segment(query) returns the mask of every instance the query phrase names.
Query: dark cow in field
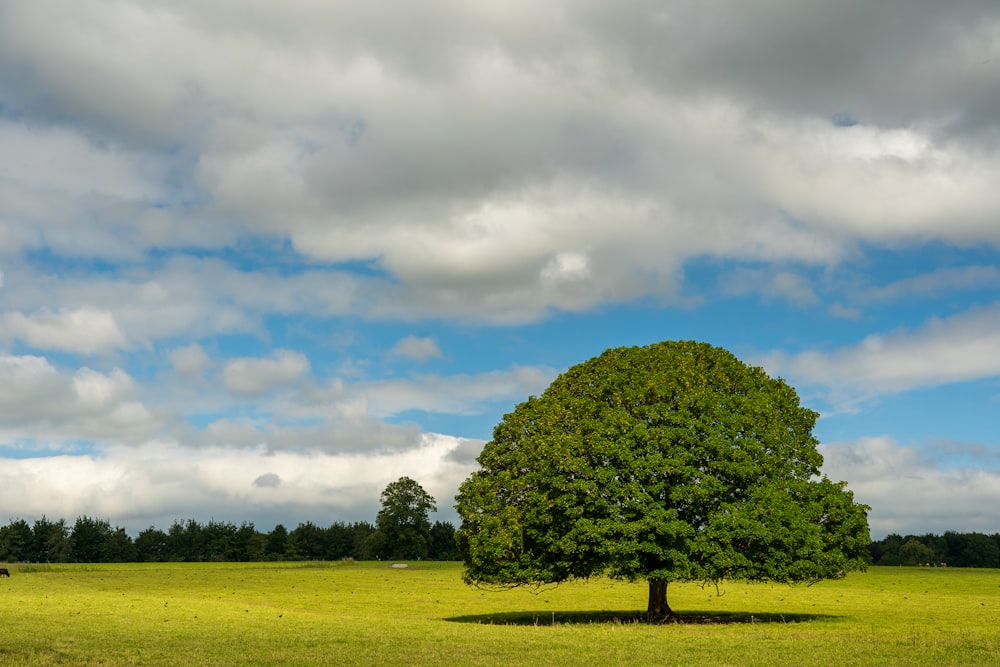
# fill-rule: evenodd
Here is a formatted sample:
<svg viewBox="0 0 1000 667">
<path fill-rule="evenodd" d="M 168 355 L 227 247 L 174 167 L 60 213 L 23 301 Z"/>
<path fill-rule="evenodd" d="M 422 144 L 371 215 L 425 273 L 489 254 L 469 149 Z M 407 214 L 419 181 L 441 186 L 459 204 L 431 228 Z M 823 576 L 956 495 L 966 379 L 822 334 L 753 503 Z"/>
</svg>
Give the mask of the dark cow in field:
<svg viewBox="0 0 1000 667">
<path fill-rule="evenodd" d="M 5 576 L 9 578 L 10 577 L 10 573 L 8 569 L 6 568 L 0 568 L 0 576 Z"/>
</svg>

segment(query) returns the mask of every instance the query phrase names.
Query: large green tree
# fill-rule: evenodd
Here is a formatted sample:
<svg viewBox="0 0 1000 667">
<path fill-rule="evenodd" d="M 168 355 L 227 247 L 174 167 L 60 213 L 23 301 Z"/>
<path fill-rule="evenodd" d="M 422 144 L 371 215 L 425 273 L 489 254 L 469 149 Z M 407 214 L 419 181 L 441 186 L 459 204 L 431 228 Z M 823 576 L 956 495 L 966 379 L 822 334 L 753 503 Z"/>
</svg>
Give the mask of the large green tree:
<svg viewBox="0 0 1000 667">
<path fill-rule="evenodd" d="M 795 583 L 834 578 L 865 566 L 869 539 L 866 506 L 855 503 L 852 493 L 818 473 L 822 462 L 812 430 L 818 414 L 800 406 L 796 392 L 788 384 L 744 363 L 722 348 L 686 341 L 610 350 L 561 374 L 540 397 L 531 397 L 502 419 L 478 459 L 481 467 L 461 485 L 456 506 L 463 523 L 455 536 L 465 564 L 464 580 L 474 585 L 538 585 L 603 574 L 626 580 L 649 581 L 647 616 L 654 623 L 673 615 L 666 596 L 669 581 L 718 582 L 725 579 Z"/>
<path fill-rule="evenodd" d="M 381 494 L 381 508 L 376 517 L 376 531 L 372 536 L 376 555 L 390 559 L 426 559 L 429 554 L 431 524 L 428 517 L 429 512 L 436 511 L 435 500 L 414 480 L 405 476 L 389 484 Z"/>
</svg>

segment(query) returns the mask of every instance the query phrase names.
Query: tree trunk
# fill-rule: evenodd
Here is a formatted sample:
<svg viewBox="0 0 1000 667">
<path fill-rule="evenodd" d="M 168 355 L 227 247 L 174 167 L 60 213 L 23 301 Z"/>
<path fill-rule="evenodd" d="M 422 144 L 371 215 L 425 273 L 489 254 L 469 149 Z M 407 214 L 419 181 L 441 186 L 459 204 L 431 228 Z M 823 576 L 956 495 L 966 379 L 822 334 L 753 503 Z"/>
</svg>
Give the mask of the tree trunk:
<svg viewBox="0 0 1000 667">
<path fill-rule="evenodd" d="M 664 579 L 649 579 L 649 592 L 647 612 L 647 620 L 651 623 L 661 623 L 670 618 L 676 617 L 674 613 L 670 608 L 667 602 L 667 589 L 668 581 Z"/>
</svg>

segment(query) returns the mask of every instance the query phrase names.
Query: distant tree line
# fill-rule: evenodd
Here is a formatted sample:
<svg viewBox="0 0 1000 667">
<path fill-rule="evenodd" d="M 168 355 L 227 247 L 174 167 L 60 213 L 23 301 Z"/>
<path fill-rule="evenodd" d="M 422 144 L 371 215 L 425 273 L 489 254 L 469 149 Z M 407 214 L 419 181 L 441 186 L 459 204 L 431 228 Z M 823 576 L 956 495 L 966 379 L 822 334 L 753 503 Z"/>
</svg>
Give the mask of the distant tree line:
<svg viewBox="0 0 1000 667">
<path fill-rule="evenodd" d="M 324 528 L 307 521 L 290 530 L 278 523 L 271 532 L 261 532 L 251 523 L 236 524 L 212 520 L 202 524 L 192 519 L 175 521 L 166 532 L 151 526 L 132 538 L 121 527 L 114 527 L 106 520 L 80 516 L 71 527 L 63 518 L 55 521 L 43 517 L 31 524 L 22 519 L 12 520 L 0 529 L 0 562 L 75 563 L 118 562 L 330 560 L 352 559 L 361 560 L 400 558 L 439 560 L 459 560 L 454 538 L 455 528 L 451 523 L 438 521 L 428 527 L 427 538 L 415 551 L 395 552 L 390 538 L 368 522 L 337 522 Z"/>
<path fill-rule="evenodd" d="M 460 560 L 452 523 L 428 521 L 428 513 L 436 510 L 434 499 L 414 480 L 403 477 L 386 487 L 381 496 L 382 507 L 374 525 L 367 522 L 336 523 L 324 528 L 307 521 L 289 532 L 281 523 L 268 533 L 258 531 L 252 523 L 235 524 L 212 520 L 203 525 L 192 519 L 174 522 L 166 532 L 151 526 L 132 539 L 121 527 L 112 528 L 109 521 L 81 515 L 71 528 L 65 520 L 51 521 L 43 516 L 32 525 L 22 519 L 11 519 L 8 525 L 0 527 L 0 562 L 73 563 L 121 562 L 210 561 L 335 560 L 349 559 L 362 560 Z"/>
<path fill-rule="evenodd" d="M 961 533 L 949 531 L 940 536 L 934 534 L 901 536 L 897 534 L 891 534 L 869 546 L 873 564 L 878 565 L 938 565 L 945 564 L 949 567 L 969 567 L 992 568 L 1000 567 L 1000 533 L 989 535 L 981 533 Z"/>
<path fill-rule="evenodd" d="M 280 523 L 269 532 L 261 532 L 251 523 L 236 524 L 211 520 L 204 525 L 192 519 L 175 521 L 166 532 L 151 526 L 132 539 L 122 527 L 114 527 L 106 520 L 80 516 L 71 527 L 63 518 L 55 521 L 43 517 L 31 524 L 22 519 L 12 520 L 0 529 L 0 562 L 63 563 L 201 561 L 355 560 L 396 559 L 460 560 L 455 541 L 455 527 L 449 522 L 436 522 L 427 526 L 423 540 L 405 535 L 398 539 L 384 520 L 382 530 L 368 522 L 336 522 L 325 528 L 306 522 L 289 531 Z M 891 534 L 869 545 L 872 564 L 885 566 L 946 565 L 950 567 L 1000 568 L 1000 534 L 964 533 L 950 531 L 943 534 L 907 535 Z"/>
</svg>

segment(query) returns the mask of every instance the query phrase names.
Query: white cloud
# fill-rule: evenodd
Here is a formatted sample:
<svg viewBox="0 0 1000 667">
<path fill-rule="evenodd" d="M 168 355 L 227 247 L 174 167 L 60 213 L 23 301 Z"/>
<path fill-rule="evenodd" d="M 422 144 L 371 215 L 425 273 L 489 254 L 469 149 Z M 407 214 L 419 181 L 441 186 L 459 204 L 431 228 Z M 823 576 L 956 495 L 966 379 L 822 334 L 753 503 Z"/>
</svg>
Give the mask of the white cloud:
<svg viewBox="0 0 1000 667">
<path fill-rule="evenodd" d="M 857 345 L 826 352 L 812 350 L 796 354 L 772 353 L 761 361 L 772 375 L 788 376 L 794 383 L 823 388 L 832 402 L 846 408 L 852 408 L 867 399 L 883 394 L 896 393 L 918 388 L 991 377 L 1000 375 L 1000 306 L 995 305 L 968 311 L 948 318 L 934 318 L 915 330 L 899 330 L 883 335 L 870 335 Z"/>
<path fill-rule="evenodd" d="M 75 372 L 72 381 L 72 387 L 80 405 L 92 408 L 101 408 L 118 402 L 123 398 L 132 396 L 135 391 L 135 385 L 132 379 L 123 370 L 115 368 L 110 374 L 99 373 L 88 368 L 81 368 Z"/>
<path fill-rule="evenodd" d="M 862 310 L 837 303 L 833 303 L 828 306 L 827 312 L 833 317 L 852 320 L 856 320 L 861 317 L 861 311 Z"/>
<path fill-rule="evenodd" d="M 739 296 L 756 293 L 766 300 L 780 298 L 801 306 L 813 305 L 819 302 L 819 298 L 805 277 L 788 271 L 740 268 L 722 275 L 719 280 L 723 294 Z"/>
<path fill-rule="evenodd" d="M 397 318 L 445 316 L 509 323 L 537 320 L 553 309 L 575 310 L 651 295 L 667 302 L 679 293 L 678 274 L 685 260 L 705 255 L 754 261 L 838 262 L 861 240 L 888 244 L 933 238 L 955 243 L 1000 242 L 994 184 L 1000 175 L 1000 160 L 977 139 L 996 101 L 984 94 L 994 66 L 982 67 L 998 17 L 989 8 L 944 10 L 925 4 L 901 26 L 866 23 L 852 8 L 748 9 L 738 3 L 695 14 L 685 5 L 546 9 L 519 2 L 501 11 L 472 9 L 443 1 L 395 9 L 393 25 L 360 6 L 323 7 L 300 2 L 277 10 L 263 3 L 235 18 L 222 2 L 127 4 L 98 2 L 99 11 L 37 1 L 4 3 L 0 62 L 25 64 L 16 75 L 0 66 L 0 76 L 11 82 L 8 105 L 38 119 L 38 130 L 7 120 L 8 134 L 19 158 L 2 198 L 16 219 L 35 223 L 4 227 L 24 244 L 43 244 L 63 232 L 60 248 L 133 255 L 151 247 L 220 247 L 245 234 L 277 235 L 314 260 L 374 262 L 395 280 L 338 281 L 319 298 L 334 310 Z M 68 199 L 55 210 L 35 192 L 45 177 L 65 191 L 105 192 L 132 203 L 127 210 Z M 196 320 L 200 297 L 188 309 L 173 301 L 177 317 L 119 319 L 128 331 Z M 792 35 L 810 35 L 842 70 L 802 54 L 777 57 Z M 216 314 L 217 326 L 252 329 L 254 319 L 230 307 Z M 890 96 L 872 72 L 888 62 L 902 63 Z M 123 173 L 168 174 L 166 192 L 153 192 L 144 177 L 117 178 Z M 837 128 L 829 119 L 845 105 L 864 122 Z M 797 300 L 811 299 L 804 285 L 772 286 Z M 35 163 L 49 154 L 69 175 L 50 174 Z M 823 21 L 843 27 L 849 39 L 814 30 Z M 914 48 L 911 35 L 924 35 L 936 48 Z M 966 71 L 962 84 L 944 72 Z"/>
<path fill-rule="evenodd" d="M 45 413 L 47 405 L 55 410 L 59 410 L 68 403 L 73 393 L 70 388 L 73 382 L 72 378 L 61 374 L 44 357 L 28 356 L 2 355 L 0 360 L 0 406 L 7 419 L 13 420 L 17 418 L 28 419 Z"/>
<path fill-rule="evenodd" d="M 367 286 L 368 294 L 360 294 L 358 278 L 341 271 L 315 269 L 292 275 L 237 269 L 220 260 L 179 257 L 165 262 L 162 266 L 150 266 L 114 275 L 105 273 L 47 273 L 19 263 L 7 275 L 16 275 L 16 281 L 9 280 L 0 294 L 3 304 L 12 311 L 27 311 L 44 302 L 48 306 L 29 315 L 13 312 L 0 316 L 0 337 L 18 338 L 31 345 L 81 352 L 106 351 L 127 346 L 132 340 L 149 346 L 163 339 L 184 336 L 194 338 L 233 333 L 263 334 L 266 315 L 305 314 L 324 317 L 368 310 L 363 302 L 380 299 L 377 284 Z"/>
<path fill-rule="evenodd" d="M 289 350 L 277 350 L 268 358 L 258 358 L 248 357 L 233 359 L 227 362 L 221 372 L 223 382 L 228 390 L 238 394 L 254 395 L 265 393 L 275 388 L 295 384 L 309 372 L 310 366 L 308 358 L 300 352 Z"/>
<path fill-rule="evenodd" d="M 207 425 L 203 432 L 189 436 L 185 443 L 205 447 L 227 447 L 247 450 L 262 449 L 271 452 L 317 452 L 327 454 L 354 454 L 371 455 L 392 452 L 403 452 L 418 446 L 421 435 L 418 427 L 412 424 L 391 424 L 369 416 L 364 409 L 355 415 L 346 410 L 337 414 L 326 414 L 324 420 L 304 425 L 295 422 L 283 423 L 280 418 L 255 420 L 220 418 Z"/>
<path fill-rule="evenodd" d="M 0 470 L 0 506 L 17 508 L 28 521 L 43 515 L 71 520 L 78 515 L 105 517 L 134 533 L 152 524 L 166 530 L 174 519 L 191 517 L 203 522 L 211 519 L 236 522 L 250 520 L 266 531 L 278 521 L 290 527 L 306 519 L 323 526 L 338 520 L 374 520 L 380 492 L 388 483 L 406 475 L 416 480 L 435 497 L 444 520 L 455 520 L 450 501 L 473 466 L 452 458 L 453 451 L 466 445 L 466 440 L 441 435 L 423 434 L 414 449 L 373 455 L 251 451 L 223 448 L 187 449 L 170 442 L 151 442 L 140 447 L 108 448 L 100 455 L 50 457 L 7 460 Z"/>
<path fill-rule="evenodd" d="M 525 400 L 530 395 L 537 395 L 550 384 L 556 373 L 552 369 L 531 367 L 515 367 L 506 371 L 494 371 L 472 375 L 461 374 L 448 376 L 430 375 L 419 375 L 409 379 L 391 379 L 367 381 L 345 386 L 348 401 L 361 397 L 369 414 L 384 417 L 414 410 L 453 414 L 474 414 L 482 410 L 484 405 L 500 400 Z"/>
<path fill-rule="evenodd" d="M 921 274 L 893 282 L 884 286 L 863 290 L 858 297 L 865 301 L 890 302 L 903 298 L 930 298 L 951 292 L 978 289 L 994 289 L 1000 286 L 1000 268 L 992 266 L 964 266 L 942 268 L 929 273 Z"/>
<path fill-rule="evenodd" d="M 759 184 L 764 200 L 819 231 L 825 228 L 839 236 L 850 236 L 878 242 L 923 236 L 957 241 L 982 239 L 997 242 L 1000 238 L 987 228 L 987 220 L 997 213 L 998 202 L 988 188 L 988 181 L 1000 172 L 1000 161 L 980 158 L 974 149 L 935 145 L 929 132 L 861 127 L 835 128 L 817 119 L 800 125 L 780 121 L 760 123 L 758 128 L 766 137 L 762 145 L 748 147 L 748 154 L 759 152 L 764 166 Z M 947 216 L 952 218 L 947 230 L 940 227 Z"/>
<path fill-rule="evenodd" d="M 423 338 L 411 335 L 400 340 L 391 350 L 391 354 L 404 357 L 419 362 L 424 362 L 431 358 L 440 358 L 443 356 L 434 339 L 427 337 Z"/>
<path fill-rule="evenodd" d="M 550 368 L 516 366 L 509 369 L 472 374 L 441 375 L 435 374 L 419 374 L 409 378 L 392 378 L 349 381 L 335 377 L 322 384 L 304 383 L 299 391 L 278 396 L 269 405 L 270 415 L 293 420 L 312 419 L 330 419 L 346 425 L 353 420 L 381 419 L 416 410 L 447 414 L 479 414 L 498 401 L 523 400 L 544 390 L 556 376 L 556 371 Z M 362 428 L 372 428 L 371 424 L 361 424 Z"/>
<path fill-rule="evenodd" d="M 579 280 L 589 276 L 589 260 L 585 254 L 571 252 L 557 254 L 543 267 L 541 275 L 543 282 L 557 282 Z"/>
<path fill-rule="evenodd" d="M 35 356 L 0 355 L 0 438 L 7 441 L 73 441 L 84 439 L 101 441 L 130 442 L 153 435 L 163 424 L 163 418 L 147 409 L 138 399 L 139 388 L 126 371 L 116 368 L 106 374 L 84 367 L 72 372 L 59 370 L 44 358 Z"/>
<path fill-rule="evenodd" d="M 107 147 L 98 147 L 89 142 L 82 136 L 66 128 L 28 129 L 21 125 L 0 119 L 0 179 L 16 182 L 31 190 L 49 194 L 55 192 L 78 196 L 106 196 L 130 200 L 156 198 L 159 188 L 153 177 L 158 175 L 149 168 L 150 158 Z"/>
<path fill-rule="evenodd" d="M 934 452 L 930 445 L 924 447 L 904 446 L 890 437 L 880 436 L 859 439 L 855 441 L 831 443 L 820 447 L 825 460 L 823 471 L 834 480 L 847 480 L 849 489 L 855 492 L 856 500 L 872 506 L 869 521 L 873 536 L 876 540 L 888 533 L 912 534 L 942 533 L 948 530 L 994 532 L 1000 517 L 1000 461 L 995 453 L 983 455 L 979 460 L 956 466 L 947 464 L 949 452 Z"/>
<path fill-rule="evenodd" d="M 393 423 L 391 418 L 415 411 L 452 415 L 490 414 L 500 404 L 509 405 L 541 392 L 556 374 L 547 368 L 515 367 L 509 370 L 446 376 L 425 374 L 406 379 L 374 379 L 349 382 L 335 376 L 318 385 L 294 372 L 282 376 L 274 366 L 241 363 L 236 373 L 231 368 L 228 382 L 239 388 L 235 402 L 213 392 L 211 384 L 199 383 L 200 394 L 188 396 L 193 387 L 186 385 L 177 388 L 194 421 L 210 419 L 205 428 L 177 427 L 176 436 L 188 446 L 205 448 L 218 447 L 248 450 L 261 449 L 271 452 L 293 452 L 312 451 L 330 454 L 404 452 L 416 446 L 420 437 L 420 427 L 411 422 Z M 278 387 L 289 389 L 264 396 L 266 391 Z"/>
<path fill-rule="evenodd" d="M 189 345 L 171 350 L 168 355 L 175 372 L 180 375 L 190 377 L 202 375 L 212 364 L 211 360 L 201 346 L 195 342 Z"/>
<path fill-rule="evenodd" d="M 111 313 L 90 307 L 73 308 L 56 311 L 41 310 L 31 315 L 26 315 L 16 312 L 3 314 L 0 318 L 0 337 L 20 340 L 37 349 L 66 351 L 87 354 L 110 352 L 127 344 L 127 339 Z"/>
</svg>

